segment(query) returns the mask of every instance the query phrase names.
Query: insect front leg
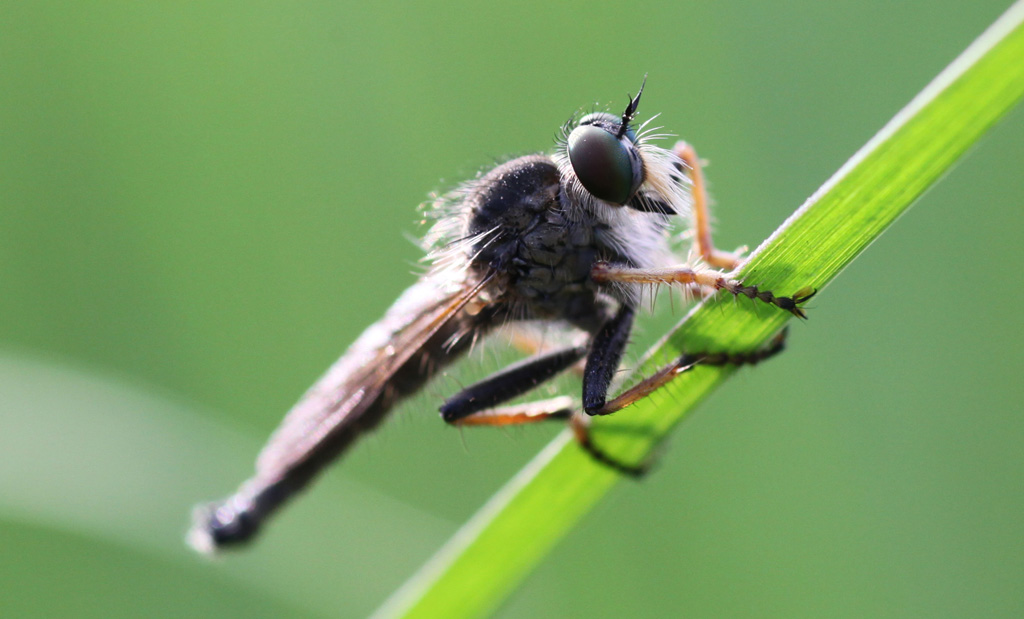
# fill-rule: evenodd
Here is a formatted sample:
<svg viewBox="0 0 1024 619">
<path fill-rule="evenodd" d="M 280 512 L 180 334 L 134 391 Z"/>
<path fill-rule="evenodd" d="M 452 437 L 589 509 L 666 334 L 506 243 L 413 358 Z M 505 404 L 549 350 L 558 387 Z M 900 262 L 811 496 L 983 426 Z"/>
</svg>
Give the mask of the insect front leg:
<svg viewBox="0 0 1024 619">
<path fill-rule="evenodd" d="M 755 285 L 748 286 L 717 271 L 709 270 L 696 270 L 686 266 L 644 269 L 602 262 L 594 263 L 591 272 L 592 279 L 598 283 L 647 284 L 673 284 L 687 286 L 694 285 L 713 290 L 725 290 L 736 296 L 743 296 L 776 306 L 802 319 L 807 316 L 799 306 L 817 293 L 813 288 L 803 288 L 790 297 L 786 296 L 777 296 L 770 291 L 761 290 Z"/>
<path fill-rule="evenodd" d="M 729 271 L 734 270 L 742 261 L 742 252 L 733 253 L 716 249 L 712 241 L 709 202 L 700 160 L 694 148 L 683 140 L 675 145 L 673 152 L 684 164 L 683 171 L 691 178 L 693 207 L 694 244 L 703 261 L 708 264 Z"/>
</svg>

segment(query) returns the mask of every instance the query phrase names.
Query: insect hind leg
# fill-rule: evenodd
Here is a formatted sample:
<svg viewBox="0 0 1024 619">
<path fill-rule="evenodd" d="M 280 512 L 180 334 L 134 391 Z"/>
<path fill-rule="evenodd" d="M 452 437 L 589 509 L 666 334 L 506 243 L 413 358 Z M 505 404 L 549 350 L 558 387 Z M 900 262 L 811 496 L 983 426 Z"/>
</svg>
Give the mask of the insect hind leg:
<svg viewBox="0 0 1024 619">
<path fill-rule="evenodd" d="M 446 423 L 468 425 L 505 425 L 512 422 L 486 424 L 483 420 L 488 417 L 494 418 L 494 414 L 480 414 L 531 390 L 562 372 L 583 358 L 587 349 L 581 346 L 557 351 L 532 357 L 508 367 L 464 389 L 446 401 L 440 408 L 441 417 Z M 522 416 L 515 412 L 512 416 Z M 470 421 L 473 416 L 478 418 Z"/>
<path fill-rule="evenodd" d="M 575 439 L 582 449 L 597 462 L 627 476 L 638 478 L 646 474 L 650 468 L 647 463 L 638 466 L 620 461 L 601 450 L 591 439 L 589 428 L 590 417 L 580 411 L 570 396 L 559 396 L 554 398 L 488 409 L 476 412 L 452 423 L 459 426 L 486 426 L 499 427 L 555 420 L 568 420 Z"/>
<path fill-rule="evenodd" d="M 549 399 L 498 407 L 490 408 L 475 412 L 450 423 L 460 426 L 491 426 L 495 427 L 517 425 L 552 420 L 562 420 L 570 418 L 574 414 L 575 404 L 570 396 L 559 396 Z"/>
</svg>

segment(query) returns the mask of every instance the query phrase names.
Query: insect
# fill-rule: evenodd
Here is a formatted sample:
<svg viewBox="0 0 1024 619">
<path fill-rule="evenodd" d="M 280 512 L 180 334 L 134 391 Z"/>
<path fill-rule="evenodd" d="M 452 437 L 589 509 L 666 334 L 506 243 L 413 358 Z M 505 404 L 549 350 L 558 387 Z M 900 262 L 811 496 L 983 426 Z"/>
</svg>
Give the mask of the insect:
<svg viewBox="0 0 1024 619">
<path fill-rule="evenodd" d="M 804 318 L 800 305 L 815 293 L 807 288 L 790 297 L 775 295 L 727 276 L 742 260 L 739 255 L 714 249 L 710 232 L 707 200 L 699 160 L 691 147 L 680 141 L 671 151 L 655 145 L 653 131 L 633 124 L 644 86 L 620 114 L 591 113 L 566 123 L 553 153 L 518 157 L 498 166 L 435 201 L 430 208 L 439 217 L 426 236 L 429 268 L 419 281 L 405 291 L 380 321 L 370 326 L 285 417 L 257 458 L 255 475 L 226 500 L 197 507 L 188 541 L 198 550 L 208 552 L 250 541 L 269 517 L 366 432 L 378 425 L 399 400 L 413 393 L 485 335 L 501 327 L 536 321 L 568 326 L 580 335 L 579 343 L 554 350 L 543 350 L 462 390 L 440 405 L 441 419 L 454 425 L 505 425 L 568 417 L 581 446 L 603 463 L 629 474 L 640 474 L 645 467 L 616 462 L 590 442 L 588 417 L 610 414 L 643 397 L 698 361 L 704 363 L 754 363 L 782 350 L 781 336 L 765 349 L 740 354 L 686 355 L 612 400 L 608 392 L 625 349 L 644 288 L 670 283 L 706 295 L 722 290 L 755 299 Z M 521 405 L 505 404 L 583 361 L 581 408 L 565 396 Z M 686 218 L 692 221 L 695 264 L 686 266 L 673 256 L 673 223 Z"/>
</svg>

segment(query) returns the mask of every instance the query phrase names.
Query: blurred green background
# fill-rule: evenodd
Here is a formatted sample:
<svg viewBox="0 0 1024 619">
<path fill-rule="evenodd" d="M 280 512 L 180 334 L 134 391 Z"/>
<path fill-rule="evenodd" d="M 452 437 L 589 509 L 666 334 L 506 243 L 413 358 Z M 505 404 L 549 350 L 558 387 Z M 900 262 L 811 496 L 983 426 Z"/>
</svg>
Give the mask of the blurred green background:
<svg viewBox="0 0 1024 619">
<path fill-rule="evenodd" d="M 459 383 L 442 378 L 277 519 L 251 550 L 209 563 L 182 544 L 191 504 L 225 494 L 250 473 L 255 453 L 286 408 L 415 277 L 416 204 L 506 156 L 549 149 L 559 125 L 578 108 L 620 107 L 649 73 L 640 115 L 691 141 L 708 160 L 721 247 L 757 244 L 1007 7 L 1005 0 L 862 2 L 851 3 L 475 3 L 211 2 L 207 3 L 65 2 L 4 3 L 0 8 L 0 591 L 3 616 L 367 615 L 560 428 L 456 431 L 437 420 L 436 404 Z M 995 128 L 961 164 L 813 303 L 812 319 L 793 330 L 789 354 L 756 370 L 744 370 L 677 432 L 656 473 L 641 483 L 621 483 L 505 604 L 499 616 L 1011 617 L 1024 615 L 1023 289 L 1016 281 L 1022 260 L 1024 117 L 1019 110 Z M 664 303 L 644 324 L 635 354 L 678 319 Z"/>
</svg>

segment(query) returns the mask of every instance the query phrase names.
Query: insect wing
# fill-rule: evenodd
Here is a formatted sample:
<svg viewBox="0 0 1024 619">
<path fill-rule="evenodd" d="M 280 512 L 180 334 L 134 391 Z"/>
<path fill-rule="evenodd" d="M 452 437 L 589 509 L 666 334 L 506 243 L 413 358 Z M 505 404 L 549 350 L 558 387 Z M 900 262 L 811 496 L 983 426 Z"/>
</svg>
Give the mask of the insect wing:
<svg viewBox="0 0 1024 619">
<path fill-rule="evenodd" d="M 338 361 L 307 392 L 286 416 L 257 458 L 257 478 L 272 483 L 313 455 L 332 439 L 349 429 L 356 432 L 365 413 L 380 397 L 397 371 L 436 333 L 465 307 L 487 283 L 487 277 L 478 282 L 471 281 L 456 285 L 425 278 L 407 290 L 379 321 L 367 329 Z"/>
</svg>

